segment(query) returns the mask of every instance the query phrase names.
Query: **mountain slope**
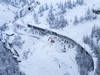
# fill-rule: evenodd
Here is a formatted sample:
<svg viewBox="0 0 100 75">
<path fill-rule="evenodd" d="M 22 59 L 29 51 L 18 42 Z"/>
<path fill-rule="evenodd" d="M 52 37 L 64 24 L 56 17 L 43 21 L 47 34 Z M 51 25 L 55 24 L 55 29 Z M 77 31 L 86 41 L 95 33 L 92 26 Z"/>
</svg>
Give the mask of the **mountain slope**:
<svg viewBox="0 0 100 75">
<path fill-rule="evenodd" d="M 15 35 L 11 36 L 9 36 L 9 38 L 6 43 L 8 43 L 7 47 L 10 49 L 18 60 L 21 61 L 19 64 L 22 71 L 26 73 L 26 75 L 32 75 L 34 73 L 36 75 L 56 75 L 54 74 L 61 75 L 67 74 L 74 75 L 79 75 L 81 74 L 86 75 L 94 70 L 94 63 L 92 58 L 84 48 L 73 40 L 67 37 L 48 30 L 33 26 L 29 24 L 28 23 L 28 28 L 22 27 L 21 30 L 19 26 L 19 30 L 17 27 L 17 32 L 15 32 Z M 20 49 L 20 45 L 15 44 L 13 43 L 17 43 L 17 38 L 15 42 L 11 39 L 16 37 L 20 37 L 24 42 Z M 10 47 L 9 43 L 12 44 L 12 47 Z M 18 56 L 16 56 L 16 52 L 17 50 Z M 27 34 L 28 34 L 28 36 L 24 35 Z M 23 34 L 20 33 L 24 32 L 23 33 Z M 8 35 L 4 36 L 7 37 L 7 36 Z M 74 70 L 73 71 L 73 72 L 70 71 Z M 21 42 L 20 40 L 19 43 Z M 29 70 L 30 67 L 30 72 Z M 14 51 L 15 49 L 16 51 Z M 79 68 L 79 72 L 78 70 Z M 28 44 L 29 43 L 31 44 Z"/>
<path fill-rule="evenodd" d="M 17 67 L 19 67 L 21 71 L 25 72 L 26 75 L 77 75 L 95 75 L 96 66 L 97 62 L 96 59 L 88 46 L 89 45 L 84 44 L 83 40 L 83 36 L 90 35 L 93 27 L 96 26 L 100 27 L 99 26 L 100 20 L 99 22 L 100 17 L 98 13 L 98 15 L 94 13 L 93 14 L 93 10 L 98 10 L 100 6 L 100 1 L 98 0 L 93 0 L 95 1 L 90 0 L 86 1 L 87 0 L 62 0 L 64 1 L 58 0 L 37 0 L 39 1 L 33 0 L 0 0 L 0 32 L 1 34 L 0 38 L 3 43 L 5 43 L 6 47 L 6 48 L 10 50 L 12 54 L 12 57 L 16 58 L 18 63 Z"/>
</svg>

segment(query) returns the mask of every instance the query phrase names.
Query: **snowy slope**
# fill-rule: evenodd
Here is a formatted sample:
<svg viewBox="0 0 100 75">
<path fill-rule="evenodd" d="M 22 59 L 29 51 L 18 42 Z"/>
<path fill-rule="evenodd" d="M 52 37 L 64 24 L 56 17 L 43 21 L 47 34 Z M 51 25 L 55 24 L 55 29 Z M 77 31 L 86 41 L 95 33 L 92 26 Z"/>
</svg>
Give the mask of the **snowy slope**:
<svg viewBox="0 0 100 75">
<path fill-rule="evenodd" d="M 65 36 L 63 36 L 54 32 L 43 29 L 29 25 L 27 26 L 30 28 L 22 28 L 21 30 L 17 28 L 17 34 L 10 37 L 9 36 L 8 42 L 7 40 L 8 45 L 7 45 L 9 49 L 11 49 L 14 54 L 16 58 L 16 55 L 18 60 L 22 62 L 20 63 L 19 63 L 21 71 L 25 72 L 26 75 L 32 75 L 34 73 L 36 75 L 56 75 L 54 74 L 61 75 L 67 74 L 74 75 L 72 74 L 79 75 L 80 75 L 79 70 L 80 72 L 84 72 L 84 74 L 86 74 L 94 70 L 93 63 L 94 63 L 91 56 L 84 50 L 81 46 L 71 39 Z M 14 40 L 12 39 L 16 39 L 13 37 L 17 37 L 21 39 L 21 41 L 18 41 L 17 38 L 14 44 L 13 42 Z M 24 42 L 24 43 L 21 47 L 21 49 L 19 45 L 17 45 L 17 42 L 21 43 Z M 18 55 L 18 57 L 16 54 L 16 52 L 13 52 L 13 50 L 16 50 Z M 13 45 L 13 49 L 9 44 L 12 43 Z M 81 57 L 81 59 L 83 60 L 79 61 Z M 24 32 L 23 33 L 23 34 L 20 33 Z M 82 63 L 83 67 L 81 65 Z M 24 35 L 27 34 L 29 35 Z M 82 52 L 82 56 L 81 54 Z M 88 63 L 87 61 L 88 59 Z M 85 71 L 84 69 L 85 67 Z M 29 70 L 30 68 L 30 72 Z M 73 69 L 73 73 L 72 71 Z M 49 65 L 51 66 L 48 66 Z"/>
<path fill-rule="evenodd" d="M 13 4 L 7 4 L 4 2 L 0 4 L 0 25 L 2 42 L 6 42 L 6 45 L 11 51 L 18 60 L 19 61 L 19 67 L 21 71 L 25 72 L 26 75 L 74 75 L 96 75 L 94 74 L 94 70 L 96 67 L 96 58 L 92 56 L 92 54 L 90 50 L 87 46 L 83 41 L 83 37 L 87 35 L 90 35 L 93 27 L 95 26 L 99 26 L 99 21 L 100 17 L 99 15 L 95 15 L 92 11 L 92 9 L 98 9 L 100 6 L 100 1 L 98 0 L 93 0 L 95 1 L 90 0 L 86 1 L 87 0 L 82 0 L 85 1 L 81 4 L 80 5 L 77 1 L 79 0 L 71 0 L 72 3 L 76 3 L 70 8 L 68 7 L 60 9 L 59 5 L 61 6 L 70 1 L 70 0 L 44 0 L 33 1 L 31 0 L 25 0 L 24 4 L 23 5 L 23 0 L 19 0 L 19 5 L 14 6 Z M 50 24 L 48 22 L 48 15 L 51 8 L 55 17 L 61 26 L 62 19 L 61 22 L 60 23 L 59 21 L 61 17 L 59 16 L 65 16 L 63 17 L 64 19 L 63 20 L 67 22 L 65 27 L 57 29 L 55 28 L 50 28 Z M 6 30 L 3 30 L 4 23 L 7 28 Z M 74 17 L 77 17 L 78 22 L 75 23 L 76 18 Z M 33 28 L 32 26 L 28 26 L 28 24 L 33 25 Z M 64 41 L 67 40 L 68 44 Z M 22 1 L 22 4 L 20 4 L 20 1 Z M 88 14 L 89 18 L 87 20 Z M 88 11 L 89 9 L 89 14 L 88 13 L 87 15 Z M 62 12 L 64 9 L 64 13 Z M 54 25 L 56 24 L 55 22 Z M 5 26 L 4 29 L 6 28 Z"/>
</svg>

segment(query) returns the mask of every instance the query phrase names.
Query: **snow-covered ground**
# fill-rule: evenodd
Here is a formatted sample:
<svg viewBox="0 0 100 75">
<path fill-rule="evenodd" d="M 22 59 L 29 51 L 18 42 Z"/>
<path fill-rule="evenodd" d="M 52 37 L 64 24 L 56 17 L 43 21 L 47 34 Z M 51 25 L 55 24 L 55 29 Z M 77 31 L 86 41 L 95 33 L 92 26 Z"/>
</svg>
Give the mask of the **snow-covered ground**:
<svg viewBox="0 0 100 75">
<path fill-rule="evenodd" d="M 62 41 L 56 40 L 55 44 L 51 42 L 53 36 L 53 40 L 55 40 L 54 36 L 50 35 L 45 36 L 41 36 L 36 33 L 39 31 L 33 32 L 35 31 L 27 27 L 28 24 L 39 27 L 45 29 L 53 31 L 61 35 L 67 36 L 68 37 L 73 40 L 77 43 L 79 44 L 92 56 L 90 49 L 87 46 L 83 41 L 83 37 L 91 34 L 92 28 L 95 26 L 100 26 L 100 16 L 90 12 L 92 15 L 93 16 L 97 16 L 97 18 L 96 19 L 88 20 L 85 19 L 77 23 L 79 24 L 75 25 L 74 24 L 75 17 L 76 15 L 79 21 L 81 19 L 79 18 L 84 18 L 86 15 L 87 10 L 90 9 L 91 12 L 93 10 L 91 9 L 96 9 L 100 8 L 100 1 L 98 0 L 83 0 L 84 2 L 82 5 L 76 4 L 72 9 L 66 8 L 66 12 L 62 14 L 57 6 L 57 4 L 68 2 L 69 0 L 38 0 L 29 5 L 27 3 L 24 7 L 18 8 L 4 2 L 1 2 L 0 7 L 0 27 L 3 28 L 1 27 L 5 24 L 8 28 L 4 31 L 2 31 L 2 41 L 7 43 L 7 48 L 11 49 L 11 50 L 15 55 L 21 62 L 19 63 L 19 67 L 21 71 L 22 71 L 27 75 L 70 75 L 81 75 L 80 73 L 80 69 L 76 61 L 77 51 L 77 47 L 76 49 L 77 44 L 76 44 L 74 48 L 70 49 L 71 48 L 66 48 L 66 44 L 62 43 Z M 48 23 L 47 20 L 48 15 L 51 4 L 53 8 L 53 12 L 54 12 L 56 16 L 63 15 L 65 19 L 66 21 L 67 19 L 68 24 L 66 27 L 59 29 L 54 29 L 50 28 Z M 39 8 L 44 5 L 47 4 L 49 8 L 41 13 L 39 13 L 38 14 Z M 89 75 L 94 75 L 94 71 L 92 71 L 87 74 Z M 96 60 L 97 59 L 93 58 L 94 62 L 94 68 L 96 65 Z M 66 51 L 65 53 L 61 52 L 65 47 L 66 49 Z M 11 47 L 10 48 L 9 43 L 13 43 L 13 47 Z M 20 57 L 16 56 L 16 54 L 15 50 L 18 52 L 19 56 Z M 70 0 L 73 1 L 71 2 L 76 2 L 78 0 Z M 29 7 L 32 7 L 32 10 L 28 10 Z M 14 34 L 14 35 L 8 37 L 7 34 L 9 35 Z M 22 9 L 23 13 L 19 13 Z M 88 75 L 84 73 L 83 75 Z M 25 0 L 28 1 L 30 0 Z"/>
</svg>

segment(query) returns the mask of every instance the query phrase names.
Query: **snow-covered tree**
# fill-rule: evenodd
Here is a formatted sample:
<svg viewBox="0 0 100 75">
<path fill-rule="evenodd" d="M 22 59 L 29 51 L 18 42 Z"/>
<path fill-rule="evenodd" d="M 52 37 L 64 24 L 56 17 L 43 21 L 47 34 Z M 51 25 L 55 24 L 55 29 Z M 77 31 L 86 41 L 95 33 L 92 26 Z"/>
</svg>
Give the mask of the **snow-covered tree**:
<svg viewBox="0 0 100 75">
<path fill-rule="evenodd" d="M 92 19 L 92 15 L 90 9 L 88 9 L 86 13 L 85 18 L 87 20 L 91 20 Z"/>
<path fill-rule="evenodd" d="M 53 25 L 55 20 L 55 16 L 53 12 L 53 9 L 52 4 L 51 6 L 48 13 L 47 22 L 50 24 L 48 25 Z"/>
<path fill-rule="evenodd" d="M 93 54 L 91 55 L 93 56 L 98 59 L 97 60 L 96 66 L 97 64 L 95 71 L 95 75 L 100 75 L 100 70 L 99 72 L 100 68 L 100 28 L 96 27 L 93 27 L 92 32 L 90 36 L 87 36 L 83 38 L 85 44 L 86 44 L 90 47 Z"/>
<path fill-rule="evenodd" d="M 60 7 L 61 11 L 62 14 L 66 12 L 66 8 L 65 8 L 64 4 L 61 4 L 61 9 Z"/>
<path fill-rule="evenodd" d="M 48 10 L 49 8 L 49 7 L 46 3 L 44 6 L 45 10 Z"/>
<path fill-rule="evenodd" d="M 91 10 L 89 9 L 88 9 L 85 15 L 85 19 L 88 20 L 93 20 L 97 18 L 97 16 L 93 14 Z"/>
<path fill-rule="evenodd" d="M 0 31 L 4 31 L 8 29 L 8 27 L 6 23 L 0 26 Z"/>
<path fill-rule="evenodd" d="M 39 24 L 38 14 L 34 11 L 33 16 L 34 22 L 37 24 Z"/>
<path fill-rule="evenodd" d="M 67 3 L 67 8 L 72 9 L 73 7 L 71 0 L 68 0 Z"/>
<path fill-rule="evenodd" d="M 77 16 L 75 16 L 73 24 L 76 25 L 79 23 Z"/>
<path fill-rule="evenodd" d="M 77 4 L 82 5 L 84 4 L 84 0 L 77 0 Z"/>
<path fill-rule="evenodd" d="M 61 16 L 55 16 L 55 17 L 51 24 L 50 23 L 50 28 L 61 29 L 65 27 L 67 26 L 65 25 L 68 25 L 67 19 L 66 21 L 63 15 L 59 15 Z"/>
<path fill-rule="evenodd" d="M 67 26 L 65 25 L 68 25 L 67 19 L 66 21 L 63 15 L 62 16 L 61 14 L 60 19 L 58 23 L 58 28 L 63 28 Z"/>
<path fill-rule="evenodd" d="M 58 5 L 59 10 L 60 8 L 60 13 L 63 14 L 66 12 L 66 7 L 67 5 L 65 1 L 65 3 L 61 3 L 61 1 Z"/>
<path fill-rule="evenodd" d="M 39 16 L 43 16 L 43 12 L 49 9 L 48 5 L 47 4 L 39 6 L 39 8 L 38 13 L 41 15 Z"/>
<path fill-rule="evenodd" d="M 44 5 L 40 6 L 39 7 L 38 13 L 41 13 L 46 9 L 42 6 Z"/>
</svg>

